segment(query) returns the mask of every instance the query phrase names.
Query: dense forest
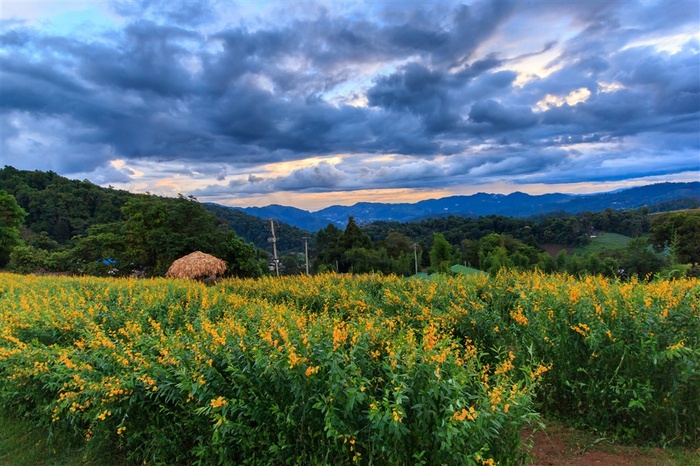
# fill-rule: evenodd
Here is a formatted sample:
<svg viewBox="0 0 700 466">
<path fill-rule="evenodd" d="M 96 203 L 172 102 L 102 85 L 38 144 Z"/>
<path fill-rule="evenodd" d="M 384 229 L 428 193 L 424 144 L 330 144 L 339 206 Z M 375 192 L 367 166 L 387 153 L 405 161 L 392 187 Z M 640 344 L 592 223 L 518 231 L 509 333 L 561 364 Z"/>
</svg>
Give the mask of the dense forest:
<svg viewBox="0 0 700 466">
<path fill-rule="evenodd" d="M 382 221 L 360 226 L 351 216 L 344 230 L 331 224 L 314 234 L 283 223 L 275 223 L 281 273 L 292 274 L 305 272 L 304 237 L 308 240 L 311 272 L 381 272 L 408 276 L 417 272 L 450 272 L 456 264 L 490 273 L 506 268 L 614 276 L 614 277 L 700 274 L 700 213 L 695 197 L 637 209 L 540 215 L 525 219 L 492 215 L 475 218 L 454 216 L 404 223 Z M 227 260 L 229 276 L 255 277 L 271 272 L 270 222 L 221 205 L 199 203 L 194 197 L 167 198 L 100 187 L 87 181 L 69 180 L 52 172 L 24 171 L 6 167 L 0 171 L 0 267 L 22 272 L 60 272 L 102 275 L 162 275 L 174 260 L 197 249 Z M 606 234 L 624 236 L 626 244 L 613 248 L 587 248 L 593 238 Z"/>
<path fill-rule="evenodd" d="M 407 275 L 413 273 L 416 260 L 418 267 L 427 271 L 448 271 L 453 264 L 462 264 L 471 268 L 493 273 L 505 267 L 526 270 L 538 269 L 544 272 L 567 272 L 573 274 L 600 274 L 611 277 L 648 276 L 662 272 L 676 276 L 700 273 L 700 210 L 655 214 L 648 208 L 623 211 L 607 210 L 595 213 L 549 215 L 530 219 L 491 216 L 475 218 L 453 217 L 426 220 L 412 223 L 378 222 L 359 228 L 351 217 L 345 232 L 331 225 L 317 233 L 316 267 L 330 267 L 340 272 L 376 270 Z M 596 249 L 586 247 L 594 237 L 607 235 L 621 235 L 629 240 L 624 247 Z"/>
<path fill-rule="evenodd" d="M 197 250 L 207 252 L 227 261 L 229 275 L 258 277 L 267 271 L 267 259 L 265 253 L 238 236 L 227 223 L 219 219 L 192 197 L 167 198 L 100 187 L 87 181 L 69 180 L 51 172 L 21 171 L 6 166 L 0 173 L 0 206 L 3 216 L 0 244 L 0 267 L 7 267 L 20 272 L 62 272 L 101 275 L 108 274 L 133 274 L 153 276 L 162 275 L 175 259 Z"/>
</svg>

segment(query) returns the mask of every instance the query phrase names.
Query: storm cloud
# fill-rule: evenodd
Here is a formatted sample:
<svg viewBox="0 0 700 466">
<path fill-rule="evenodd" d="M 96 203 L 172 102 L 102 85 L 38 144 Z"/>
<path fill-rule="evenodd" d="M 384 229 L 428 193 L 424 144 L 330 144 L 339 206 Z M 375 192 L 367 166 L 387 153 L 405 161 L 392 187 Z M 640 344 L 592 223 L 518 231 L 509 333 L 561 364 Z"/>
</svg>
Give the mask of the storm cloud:
<svg viewBox="0 0 700 466">
<path fill-rule="evenodd" d="M 178 188 L 203 198 L 229 196 L 231 200 L 280 192 L 336 192 L 372 189 L 419 189 L 507 182 L 526 190 L 527 183 L 580 183 L 700 174 L 700 10 L 696 1 L 650 2 L 519 2 L 503 1 L 425 4 L 388 2 L 369 5 L 350 3 L 267 4 L 144 0 L 116 0 L 100 8 L 93 2 L 73 2 L 70 11 L 34 16 L 20 10 L 3 10 L 0 38 L 0 153 L 3 164 L 89 178 L 96 182 L 158 192 L 158 179 L 176 180 Z"/>
</svg>

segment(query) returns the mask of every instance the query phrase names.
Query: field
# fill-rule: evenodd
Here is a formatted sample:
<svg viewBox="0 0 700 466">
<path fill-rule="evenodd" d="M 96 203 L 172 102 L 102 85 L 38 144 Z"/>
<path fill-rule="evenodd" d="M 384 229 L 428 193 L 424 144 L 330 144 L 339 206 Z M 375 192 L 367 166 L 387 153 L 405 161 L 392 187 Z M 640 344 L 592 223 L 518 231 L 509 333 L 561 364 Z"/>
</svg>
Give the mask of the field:
<svg viewBox="0 0 700 466">
<path fill-rule="evenodd" d="M 607 250 L 624 249 L 632 238 L 627 236 L 614 233 L 604 232 L 591 238 L 591 243 L 581 248 L 575 248 L 572 252 L 581 254 L 598 253 Z"/>
<path fill-rule="evenodd" d="M 608 438 L 697 448 L 700 437 L 700 282 L 696 280 L 623 283 L 601 279 L 511 273 L 492 278 L 480 276 L 440 277 L 424 281 L 374 275 L 356 276 L 327 275 L 281 279 L 227 280 L 211 287 L 188 281 L 41 277 L 0 274 L 0 407 L 30 425 L 49 431 L 51 437 L 118 454 L 136 463 L 157 464 L 524 464 L 527 458 L 520 431 L 543 415 L 600 432 Z"/>
<path fill-rule="evenodd" d="M 466 275 L 487 275 L 487 273 L 480 270 L 465 266 L 461 265 L 454 265 L 450 268 L 451 272 Z"/>
</svg>

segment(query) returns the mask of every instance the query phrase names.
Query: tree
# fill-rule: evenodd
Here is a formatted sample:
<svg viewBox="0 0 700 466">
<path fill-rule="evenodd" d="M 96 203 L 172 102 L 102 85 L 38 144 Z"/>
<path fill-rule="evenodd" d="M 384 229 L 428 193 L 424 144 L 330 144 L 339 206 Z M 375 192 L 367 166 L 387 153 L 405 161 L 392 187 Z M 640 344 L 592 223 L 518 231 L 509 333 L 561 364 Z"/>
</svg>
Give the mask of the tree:
<svg viewBox="0 0 700 466">
<path fill-rule="evenodd" d="M 18 273 L 31 273 L 48 268 L 47 267 L 48 252 L 42 249 L 37 249 L 30 246 L 19 246 L 14 248 L 10 254 L 9 268 Z"/>
<path fill-rule="evenodd" d="M 566 249 L 561 249 L 556 255 L 554 261 L 555 265 L 555 269 L 560 272 L 564 272 L 566 269 L 568 259 L 568 255 Z"/>
<path fill-rule="evenodd" d="M 382 242 L 383 246 L 386 250 L 387 255 L 391 258 L 395 259 L 399 258 L 402 254 L 413 253 L 413 241 L 407 236 L 396 231 L 390 231 L 384 241 Z"/>
<path fill-rule="evenodd" d="M 126 203 L 122 209 L 125 220 L 123 227 L 123 233 L 125 237 L 125 243 L 127 254 L 127 261 L 141 267 L 152 269 L 158 264 L 160 258 L 160 268 L 167 270 L 167 266 L 162 259 L 161 251 L 168 238 L 168 232 L 166 226 L 166 208 L 165 203 L 153 197 L 146 195 L 140 195 Z"/>
<path fill-rule="evenodd" d="M 294 253 L 293 252 L 282 256 L 281 261 L 283 269 L 285 275 L 292 275 L 299 274 L 302 272 L 304 265 L 304 254 Z"/>
<path fill-rule="evenodd" d="M 390 262 L 385 249 L 370 249 L 358 247 L 350 249 L 344 252 L 345 263 L 350 264 L 348 271 L 354 273 L 368 273 L 375 272 L 390 273 Z"/>
<path fill-rule="evenodd" d="M 475 268 L 479 268 L 480 264 L 479 257 L 479 249 L 480 245 L 478 240 L 463 239 L 461 243 L 461 260 L 471 267 Z"/>
<path fill-rule="evenodd" d="M 226 252 L 226 244 L 232 231 L 224 224 L 219 222 L 215 215 L 204 208 L 195 198 L 180 196 L 175 199 L 162 198 L 154 196 L 140 195 L 126 202 L 122 210 L 125 219 L 122 229 L 126 254 L 125 258 L 126 262 L 145 269 L 152 275 L 162 275 L 174 260 L 198 250 L 218 257 Z"/>
<path fill-rule="evenodd" d="M 430 259 L 431 267 L 437 272 L 447 272 L 449 269 L 452 256 L 452 247 L 445 237 L 442 233 L 434 233 L 433 238 L 433 246 L 430 251 Z"/>
<path fill-rule="evenodd" d="M 700 263 L 700 211 L 691 211 L 666 214 L 656 217 L 652 222 L 650 230 L 650 242 L 658 252 L 669 246 L 675 262 L 680 263 Z"/>
<path fill-rule="evenodd" d="M 489 252 L 484 258 L 482 262 L 482 269 L 488 272 L 492 275 L 496 275 L 501 269 L 508 268 L 513 268 L 515 264 L 509 255 L 507 250 L 504 246 L 499 246 Z"/>
<path fill-rule="evenodd" d="M 75 238 L 75 246 L 66 252 L 72 268 L 77 268 L 86 273 L 94 273 L 100 275 L 112 271 L 116 268 L 121 269 L 121 273 L 129 273 L 133 267 L 139 268 L 140 264 L 132 262 L 134 257 L 127 251 L 126 238 L 123 232 L 123 221 L 111 223 L 94 225 L 89 228 L 86 234 Z M 97 266 L 93 264 L 102 264 Z M 107 265 L 111 267 L 103 267 Z"/>
<path fill-rule="evenodd" d="M 345 251 L 355 248 L 361 248 L 370 249 L 373 247 L 369 236 L 363 232 L 352 216 L 348 217 L 348 223 L 345 230 L 339 238 L 339 246 Z"/>
<path fill-rule="evenodd" d="M 11 251 L 16 247 L 22 244 L 19 233 L 19 228 L 27 215 L 26 211 L 20 207 L 15 198 L 4 190 L 0 190 L 0 267 L 4 267 L 8 262 Z"/>
<path fill-rule="evenodd" d="M 629 241 L 620 261 L 620 266 L 628 276 L 636 275 L 642 279 L 646 278 L 651 275 L 660 271 L 664 266 L 664 260 L 651 250 L 646 239 L 640 237 Z"/>
<path fill-rule="evenodd" d="M 551 273 L 555 271 L 555 264 L 553 259 L 547 252 L 538 254 L 538 261 L 535 267 L 544 273 Z"/>
<path fill-rule="evenodd" d="M 234 232 L 230 232 L 229 238 L 225 245 L 225 251 L 220 257 L 227 262 L 227 275 L 233 275 L 239 277 L 255 278 L 263 276 L 267 270 L 267 266 L 266 253 L 260 250 L 253 245 L 236 236 Z"/>
<path fill-rule="evenodd" d="M 339 272 L 347 272 L 355 270 L 353 260 L 356 258 L 366 256 L 363 254 L 349 253 L 349 251 L 357 249 L 363 249 L 368 251 L 372 249 L 372 243 L 368 235 L 364 233 L 356 222 L 353 216 L 349 216 L 346 228 L 338 239 L 338 248 L 342 256 L 338 263 Z"/>
<path fill-rule="evenodd" d="M 315 268 L 319 271 L 323 266 L 336 270 L 336 262 L 341 260 L 343 256 L 343 252 L 339 245 L 339 239 L 343 232 L 332 224 L 328 224 L 326 228 L 319 230 L 316 235 L 316 240 L 317 254 L 313 261 Z"/>
</svg>

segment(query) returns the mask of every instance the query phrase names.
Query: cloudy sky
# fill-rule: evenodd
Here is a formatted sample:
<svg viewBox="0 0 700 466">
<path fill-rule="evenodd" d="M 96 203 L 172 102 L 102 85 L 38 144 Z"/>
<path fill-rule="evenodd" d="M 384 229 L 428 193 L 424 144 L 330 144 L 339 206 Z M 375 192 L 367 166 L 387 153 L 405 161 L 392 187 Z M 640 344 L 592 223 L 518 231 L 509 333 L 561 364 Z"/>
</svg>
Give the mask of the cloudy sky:
<svg viewBox="0 0 700 466">
<path fill-rule="evenodd" d="M 439 1 L 319 1 L 315 2 L 155 0 L 29 1 L 1 0 L 0 9 L 0 164 L 23 169 L 52 170 L 62 175 L 126 189 L 167 195 L 192 194 L 201 200 L 243 206 L 277 203 L 315 210 L 331 204 L 350 204 L 360 201 L 399 202 L 479 192 L 597 192 L 662 181 L 697 181 L 700 177 L 700 1 Z"/>
</svg>

